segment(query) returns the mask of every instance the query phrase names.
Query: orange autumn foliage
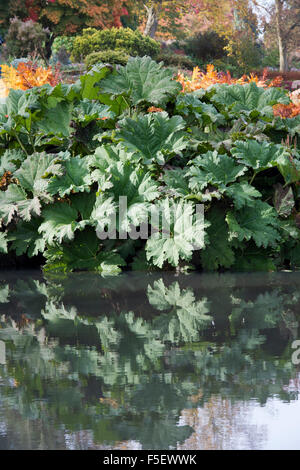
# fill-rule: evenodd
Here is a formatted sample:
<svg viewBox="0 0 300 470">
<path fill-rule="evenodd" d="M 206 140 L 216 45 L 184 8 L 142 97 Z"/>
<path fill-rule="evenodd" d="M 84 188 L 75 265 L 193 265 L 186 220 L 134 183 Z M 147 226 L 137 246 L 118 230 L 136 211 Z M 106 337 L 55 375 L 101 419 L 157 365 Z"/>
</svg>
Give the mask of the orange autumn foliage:
<svg viewBox="0 0 300 470">
<path fill-rule="evenodd" d="M 148 108 L 147 111 L 149 113 L 161 112 L 165 111 L 161 108 L 153 106 L 152 106 Z"/>
<path fill-rule="evenodd" d="M 200 89 L 206 89 L 212 85 L 217 84 L 245 84 L 251 82 L 255 82 L 258 86 L 265 87 L 280 86 L 282 82 L 282 78 L 278 76 L 269 83 L 267 79 L 267 72 L 265 69 L 263 76 L 260 78 L 252 73 L 248 76 L 244 75 L 240 78 L 233 78 L 228 70 L 226 73 L 218 72 L 215 68 L 213 64 L 208 64 L 206 73 L 201 71 L 198 67 L 194 67 L 192 75 L 190 79 L 179 72 L 176 80 L 181 83 L 183 92 L 191 92 Z"/>
<path fill-rule="evenodd" d="M 20 63 L 17 69 L 11 66 L 3 65 L 2 67 L 3 75 L 3 79 L 7 89 L 11 89 L 9 88 L 25 90 L 32 88 L 36 86 L 41 86 L 47 84 L 54 86 L 58 84 L 60 80 L 59 70 L 57 68 L 54 72 L 51 67 L 46 68 L 40 67 L 36 65 L 31 62 L 25 63 Z"/>
<path fill-rule="evenodd" d="M 240 78 L 232 78 L 230 72 L 218 72 L 215 68 L 213 64 L 208 64 L 206 73 L 201 71 L 198 66 L 194 68 L 191 78 L 185 76 L 179 72 L 177 76 L 177 81 L 181 83 L 182 87 L 182 92 L 186 93 L 201 89 L 206 89 L 212 85 L 219 84 L 244 84 L 254 82 L 260 87 L 264 88 L 281 86 L 283 80 L 281 76 L 277 76 L 271 80 L 268 80 L 268 73 L 266 69 L 261 77 L 251 74 L 248 76 L 244 75 Z M 273 106 L 274 116 L 278 116 L 282 118 L 291 118 L 300 115 L 300 91 L 298 90 L 290 94 L 291 103 L 286 105 L 279 103 Z"/>
<path fill-rule="evenodd" d="M 273 106 L 273 108 L 274 116 L 278 116 L 284 119 L 288 118 L 292 118 L 297 116 L 300 115 L 300 105 L 297 105 L 292 102 L 291 103 L 286 105 L 284 104 L 279 103 Z"/>
</svg>

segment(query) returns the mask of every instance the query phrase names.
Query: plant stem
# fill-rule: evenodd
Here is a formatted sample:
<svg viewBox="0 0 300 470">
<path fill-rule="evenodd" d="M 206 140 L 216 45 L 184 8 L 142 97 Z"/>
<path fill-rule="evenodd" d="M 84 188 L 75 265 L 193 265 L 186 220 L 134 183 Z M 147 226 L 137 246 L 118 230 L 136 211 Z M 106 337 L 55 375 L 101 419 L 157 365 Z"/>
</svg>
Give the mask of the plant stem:
<svg viewBox="0 0 300 470">
<path fill-rule="evenodd" d="M 14 132 L 14 135 L 20 146 L 28 158 L 28 154 L 26 150 L 18 136 L 16 132 Z"/>
</svg>

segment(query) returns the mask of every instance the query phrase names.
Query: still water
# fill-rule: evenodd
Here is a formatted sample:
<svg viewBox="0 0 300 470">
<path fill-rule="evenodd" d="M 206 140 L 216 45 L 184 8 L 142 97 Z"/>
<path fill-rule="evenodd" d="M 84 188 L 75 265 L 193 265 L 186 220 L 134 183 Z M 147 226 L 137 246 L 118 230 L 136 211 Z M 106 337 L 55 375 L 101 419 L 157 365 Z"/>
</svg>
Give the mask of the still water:
<svg viewBox="0 0 300 470">
<path fill-rule="evenodd" d="M 293 343 L 300 338 L 300 273 L 182 275 L 160 274 L 143 275 L 124 274 L 118 277 L 104 278 L 88 273 L 75 274 L 61 278 L 43 278 L 39 272 L 1 272 L 0 277 L 0 449 L 296 449 L 300 449 L 300 358 Z"/>
</svg>

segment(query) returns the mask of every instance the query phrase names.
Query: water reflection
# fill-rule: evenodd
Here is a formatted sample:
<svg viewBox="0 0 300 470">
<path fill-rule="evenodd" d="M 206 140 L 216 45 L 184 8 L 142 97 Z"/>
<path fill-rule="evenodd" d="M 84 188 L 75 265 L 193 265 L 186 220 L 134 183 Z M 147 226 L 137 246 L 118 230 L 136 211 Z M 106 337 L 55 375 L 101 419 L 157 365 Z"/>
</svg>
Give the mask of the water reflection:
<svg viewBox="0 0 300 470">
<path fill-rule="evenodd" d="M 2 273 L 0 280 L 0 340 L 5 343 L 6 363 L 0 366 L 0 448 L 45 449 L 102 449 L 106 448 L 155 449 L 177 448 L 181 449 L 266 448 L 276 441 L 273 430 L 284 418 L 270 420 L 258 411 L 281 406 L 287 411 L 298 404 L 299 384 L 299 367 L 291 363 L 292 341 L 299 338 L 300 296 L 300 274 L 294 273 L 199 275 L 124 275 L 114 278 L 102 278 L 88 273 L 76 274 L 62 278 L 44 278 L 35 273 Z M 296 438 L 288 440 L 293 448 L 300 448 Z M 296 424 L 296 430 L 299 436 L 300 425 Z"/>
</svg>

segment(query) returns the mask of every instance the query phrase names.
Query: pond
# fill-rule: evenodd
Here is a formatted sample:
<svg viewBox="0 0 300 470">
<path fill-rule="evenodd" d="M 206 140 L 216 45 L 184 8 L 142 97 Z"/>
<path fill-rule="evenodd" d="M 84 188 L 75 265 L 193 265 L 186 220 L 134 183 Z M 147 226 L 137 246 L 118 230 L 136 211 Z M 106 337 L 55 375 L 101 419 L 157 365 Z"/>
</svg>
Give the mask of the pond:
<svg viewBox="0 0 300 470">
<path fill-rule="evenodd" d="M 300 273 L 234 274 L 128 274 L 105 278 L 87 272 L 60 277 L 53 276 L 44 278 L 38 271 L 11 272 L 0 274 L 0 449 L 267 449 L 300 449 L 300 365 L 295 341 L 300 339 Z"/>
</svg>

